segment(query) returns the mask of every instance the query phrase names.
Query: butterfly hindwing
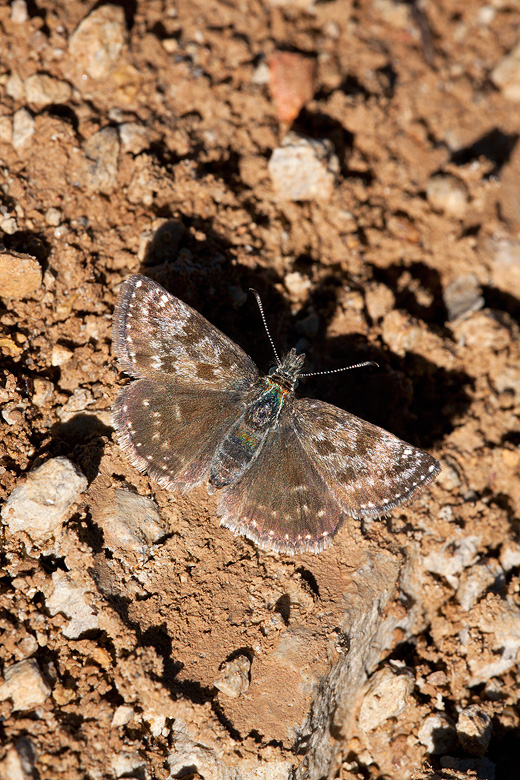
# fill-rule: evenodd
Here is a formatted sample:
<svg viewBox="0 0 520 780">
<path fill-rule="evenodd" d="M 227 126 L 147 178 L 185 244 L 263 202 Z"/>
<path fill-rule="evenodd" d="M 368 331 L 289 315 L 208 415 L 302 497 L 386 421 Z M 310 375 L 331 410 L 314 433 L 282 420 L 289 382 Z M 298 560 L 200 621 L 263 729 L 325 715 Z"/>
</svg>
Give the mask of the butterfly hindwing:
<svg viewBox="0 0 520 780">
<path fill-rule="evenodd" d="M 167 488 L 190 489 L 204 480 L 207 476 L 211 461 L 220 442 L 243 411 L 240 393 L 199 388 L 192 389 L 177 385 L 167 378 L 162 380 L 141 379 L 126 386 L 118 394 L 114 407 L 114 424 L 118 432 L 119 442 L 133 464 L 142 472 L 146 472 L 157 482 Z"/>
<path fill-rule="evenodd" d="M 341 522 L 344 512 L 328 489 L 325 479 L 319 472 L 302 445 L 295 431 L 291 405 L 290 401 L 282 410 L 276 426 L 271 429 L 260 452 L 238 483 L 229 486 L 219 494 L 218 513 L 221 517 L 221 523 L 236 533 L 241 533 L 252 539 L 262 547 L 287 552 L 308 549 L 316 552 L 328 545 Z"/>
</svg>

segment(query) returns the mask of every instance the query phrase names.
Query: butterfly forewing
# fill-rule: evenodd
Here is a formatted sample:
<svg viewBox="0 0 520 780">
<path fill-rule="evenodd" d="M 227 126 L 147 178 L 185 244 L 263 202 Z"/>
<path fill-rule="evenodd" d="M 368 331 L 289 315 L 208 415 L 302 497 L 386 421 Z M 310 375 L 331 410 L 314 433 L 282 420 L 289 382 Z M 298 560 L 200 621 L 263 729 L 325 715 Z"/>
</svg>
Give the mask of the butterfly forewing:
<svg viewBox="0 0 520 780">
<path fill-rule="evenodd" d="M 218 511 L 222 523 L 236 533 L 244 534 L 262 547 L 288 552 L 307 549 L 316 552 L 327 546 L 341 522 L 344 512 L 327 486 L 325 479 L 304 449 L 295 431 L 290 401 L 282 410 L 276 426 L 271 429 L 259 454 L 238 483 L 231 485 L 219 494 Z"/>
<path fill-rule="evenodd" d="M 354 517 L 379 517 L 388 513 L 390 509 L 410 499 L 416 491 L 435 478 L 440 469 L 439 463 L 429 454 L 406 443 L 387 431 L 334 406 L 318 400 L 305 398 L 294 401 L 295 428 L 302 447 L 324 478 L 329 489 L 348 514 Z"/>
<path fill-rule="evenodd" d="M 222 391 L 203 388 L 189 389 L 167 379 L 161 380 L 140 379 L 124 388 L 118 395 L 114 408 L 114 423 L 118 432 L 119 442 L 135 466 L 146 472 L 161 485 L 168 488 L 190 489 L 204 480 L 207 476 L 212 459 L 219 444 L 243 410 L 240 394 L 234 391 Z"/>
<path fill-rule="evenodd" d="M 250 386 L 259 374 L 253 362 L 241 348 L 188 305 L 165 290 L 152 280 L 140 275 L 134 275 L 124 282 L 120 290 L 113 321 L 113 344 L 123 371 L 135 377 L 147 377 L 160 379 L 165 375 L 181 384 L 219 390 Z"/>
</svg>

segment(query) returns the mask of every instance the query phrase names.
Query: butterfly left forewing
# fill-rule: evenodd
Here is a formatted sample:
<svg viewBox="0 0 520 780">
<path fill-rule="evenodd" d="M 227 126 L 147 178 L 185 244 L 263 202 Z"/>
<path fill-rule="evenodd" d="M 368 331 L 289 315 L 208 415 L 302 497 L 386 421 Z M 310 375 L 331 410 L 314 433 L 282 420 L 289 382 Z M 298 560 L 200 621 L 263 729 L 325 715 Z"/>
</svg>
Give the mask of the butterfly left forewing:
<svg viewBox="0 0 520 780">
<path fill-rule="evenodd" d="M 294 401 L 295 428 L 299 442 L 327 483 L 328 489 L 348 514 L 354 517 L 381 517 L 394 507 L 411 499 L 416 492 L 433 480 L 440 470 L 440 465 L 437 460 L 426 452 L 406 443 L 387 431 L 334 406 L 318 400 L 305 398 Z"/>
<path fill-rule="evenodd" d="M 253 362 L 242 349 L 195 310 L 148 277 L 137 274 L 130 277 L 121 285 L 113 319 L 113 346 L 122 369 L 133 377 L 155 378 L 159 381 L 166 376 L 175 380 L 178 384 L 222 390 L 249 386 L 257 379 L 258 371 Z"/>
</svg>

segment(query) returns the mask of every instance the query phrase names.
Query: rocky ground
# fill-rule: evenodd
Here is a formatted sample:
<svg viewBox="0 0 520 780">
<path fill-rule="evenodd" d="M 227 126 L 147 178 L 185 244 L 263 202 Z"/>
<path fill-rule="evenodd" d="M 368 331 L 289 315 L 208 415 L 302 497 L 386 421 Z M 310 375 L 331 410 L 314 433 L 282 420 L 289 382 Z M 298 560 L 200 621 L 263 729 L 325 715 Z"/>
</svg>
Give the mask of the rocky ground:
<svg viewBox="0 0 520 780">
<path fill-rule="evenodd" d="M 1 581 L 0 600 L 0 776 L 3 780 L 202 777 L 223 780 L 467 778 L 519 778 L 520 538 L 520 326 L 520 8 L 509 0 L 421 2 L 378 0 L 191 2 L 157 0 L 110 4 L 13 0 L 0 6 L 0 408 Z M 347 409 L 434 454 L 444 466 L 440 477 L 413 503 L 374 523 L 346 522 L 327 551 L 291 556 L 268 552 L 218 526 L 215 498 L 202 487 L 182 496 L 159 488 L 130 465 L 113 438 L 110 409 L 123 382 L 111 349 L 111 317 L 120 283 L 135 271 L 152 277 L 198 310 L 241 345 L 265 371 L 273 359 L 249 286 L 258 289 L 279 351 L 296 345 L 308 354 L 308 371 L 328 370 L 369 359 L 380 367 L 305 380 L 299 390 Z"/>
</svg>

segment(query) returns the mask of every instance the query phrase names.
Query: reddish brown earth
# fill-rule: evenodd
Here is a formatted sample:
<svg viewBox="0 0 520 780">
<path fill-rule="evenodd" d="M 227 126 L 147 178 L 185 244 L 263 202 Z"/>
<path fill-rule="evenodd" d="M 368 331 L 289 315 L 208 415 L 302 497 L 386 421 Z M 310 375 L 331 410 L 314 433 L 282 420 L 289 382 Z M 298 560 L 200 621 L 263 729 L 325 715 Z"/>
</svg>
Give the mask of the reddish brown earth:
<svg viewBox="0 0 520 780">
<path fill-rule="evenodd" d="M 1 381 L 0 489 L 3 502 L 34 467 L 62 455 L 88 478 L 57 536 L 41 543 L 2 524 L 0 615 L 0 778 L 241 778 L 333 777 L 346 778 L 478 777 L 519 778 L 520 515 L 520 145 L 520 60 L 509 57 L 520 39 L 520 10 L 507 0 L 427 3 L 394 1 L 138 2 L 120 5 L 17 0 L 0 6 L 0 321 Z M 111 317 L 120 281 L 136 271 L 150 275 L 235 339 L 265 371 L 273 359 L 248 287 L 259 289 L 275 341 L 281 351 L 300 342 L 312 372 L 375 359 L 380 368 L 311 379 L 300 390 L 349 410 L 432 452 L 444 465 L 440 477 L 414 503 L 373 524 L 346 523 L 328 551 L 291 557 L 267 552 L 219 527 L 214 500 L 202 487 L 183 497 L 158 488 L 131 467 L 114 441 L 110 407 L 123 380 L 111 350 Z M 282 198 L 269 160 L 290 131 L 328 143 L 329 169 L 320 161 L 308 201 Z M 143 549 L 127 544 L 113 523 L 114 509 L 128 492 L 154 498 L 165 531 Z M 17 708 L 8 681 L 12 665 L 31 660 L 38 702 Z M 286 77 L 278 51 L 302 55 L 299 77 Z M 53 606 L 63 584 L 75 588 L 68 610 Z M 234 672 L 243 687 L 225 687 Z"/>
</svg>

